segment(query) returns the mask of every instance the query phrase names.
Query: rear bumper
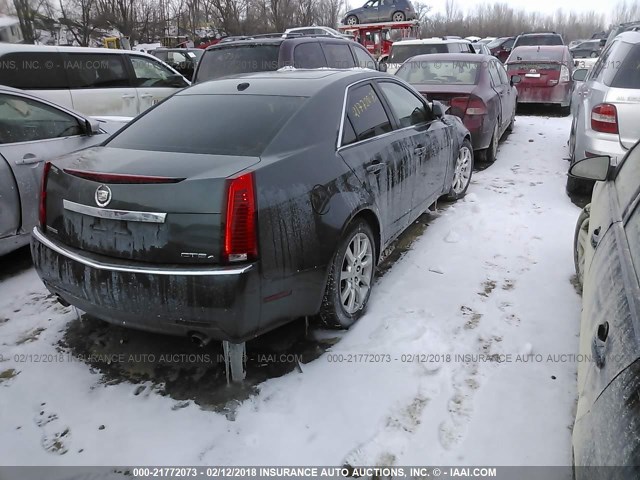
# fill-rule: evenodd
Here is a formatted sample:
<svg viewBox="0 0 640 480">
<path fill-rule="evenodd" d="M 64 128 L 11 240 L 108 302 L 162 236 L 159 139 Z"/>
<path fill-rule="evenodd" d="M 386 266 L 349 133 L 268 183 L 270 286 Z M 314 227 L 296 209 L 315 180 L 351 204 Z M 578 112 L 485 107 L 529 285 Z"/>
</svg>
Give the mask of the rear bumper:
<svg viewBox="0 0 640 480">
<path fill-rule="evenodd" d="M 105 258 L 99 260 L 87 257 L 83 252 L 61 245 L 45 235 L 36 227 L 32 232 L 31 250 L 35 268 L 46 287 L 52 292 L 71 304 L 93 316 L 111 323 L 138 329 L 174 335 L 188 335 L 194 332 L 205 334 L 212 339 L 239 342 L 252 338 L 257 334 L 260 318 L 260 278 L 256 264 L 227 267 L 204 267 L 185 268 L 177 266 L 141 266 L 136 263 L 113 263 Z"/>
<path fill-rule="evenodd" d="M 467 128 L 471 135 L 472 145 L 474 150 L 482 150 L 488 148 L 491 141 L 491 137 L 493 133 L 493 125 L 491 125 L 486 116 L 475 115 L 473 116 L 464 116 L 463 123 Z"/>
<path fill-rule="evenodd" d="M 609 134 L 597 132 L 588 128 L 580 136 L 576 138 L 575 153 L 575 161 L 580 160 L 588 156 L 610 156 L 614 165 L 618 164 L 626 154 L 627 150 L 621 145 L 617 134 Z"/>
<path fill-rule="evenodd" d="M 566 107 L 570 105 L 571 101 L 572 85 L 569 83 L 551 86 L 531 87 L 518 85 L 518 103 L 530 103 L 557 104 Z"/>
</svg>

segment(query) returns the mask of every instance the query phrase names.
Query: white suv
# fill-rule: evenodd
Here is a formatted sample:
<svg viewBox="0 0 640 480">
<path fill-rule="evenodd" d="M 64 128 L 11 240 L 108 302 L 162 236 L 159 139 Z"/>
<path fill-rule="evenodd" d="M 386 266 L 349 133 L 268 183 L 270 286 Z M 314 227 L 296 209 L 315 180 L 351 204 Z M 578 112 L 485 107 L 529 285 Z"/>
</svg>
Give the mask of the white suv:
<svg viewBox="0 0 640 480">
<path fill-rule="evenodd" d="M 387 61 L 387 72 L 394 74 L 406 60 L 417 55 L 443 53 L 475 53 L 471 42 L 465 39 L 444 37 L 435 37 L 426 39 L 397 41 L 392 44 L 391 51 Z"/>
<path fill-rule="evenodd" d="M 151 55 L 140 52 L 99 48 L 41 46 L 0 43 L 0 84 L 21 89 L 62 106 L 73 109 L 87 115 L 101 115 L 133 117 L 180 89 L 190 85 L 189 81 L 172 68 Z"/>
</svg>

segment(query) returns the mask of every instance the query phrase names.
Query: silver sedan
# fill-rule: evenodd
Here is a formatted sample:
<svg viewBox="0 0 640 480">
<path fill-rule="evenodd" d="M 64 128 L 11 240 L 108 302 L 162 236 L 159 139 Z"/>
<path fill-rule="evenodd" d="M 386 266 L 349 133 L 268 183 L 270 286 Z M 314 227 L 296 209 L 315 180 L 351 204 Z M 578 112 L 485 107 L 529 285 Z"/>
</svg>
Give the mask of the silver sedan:
<svg viewBox="0 0 640 480">
<path fill-rule="evenodd" d="M 129 121 L 128 117 L 111 118 L 107 117 L 95 118 L 87 117 L 19 90 L 0 85 L 0 256 L 29 243 L 31 231 L 38 219 L 38 194 L 44 162 L 61 155 L 100 144 Z"/>
</svg>

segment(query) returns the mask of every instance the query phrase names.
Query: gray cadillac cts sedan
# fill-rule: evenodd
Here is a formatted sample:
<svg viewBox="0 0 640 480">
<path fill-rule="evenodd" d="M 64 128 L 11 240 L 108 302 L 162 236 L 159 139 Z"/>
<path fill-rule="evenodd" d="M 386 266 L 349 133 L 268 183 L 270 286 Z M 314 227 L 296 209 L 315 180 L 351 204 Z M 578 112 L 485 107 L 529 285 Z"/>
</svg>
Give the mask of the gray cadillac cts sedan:
<svg viewBox="0 0 640 480">
<path fill-rule="evenodd" d="M 408 83 L 390 75 L 360 70 L 295 70 L 247 74 L 197 85 L 181 91 L 140 116 L 104 144 L 46 163 L 40 206 L 40 225 L 33 230 L 32 252 L 36 268 L 47 288 L 65 304 L 71 304 L 99 319 L 133 328 L 190 337 L 202 345 L 212 339 L 223 340 L 234 380 L 243 379 L 242 355 L 245 341 L 296 318 L 317 315 L 329 326 L 347 328 L 363 314 L 372 289 L 375 265 L 386 246 L 442 195 L 454 200 L 463 197 L 471 180 L 473 153 L 468 132 L 457 117 L 443 115 L 440 104 L 429 105 Z"/>
</svg>

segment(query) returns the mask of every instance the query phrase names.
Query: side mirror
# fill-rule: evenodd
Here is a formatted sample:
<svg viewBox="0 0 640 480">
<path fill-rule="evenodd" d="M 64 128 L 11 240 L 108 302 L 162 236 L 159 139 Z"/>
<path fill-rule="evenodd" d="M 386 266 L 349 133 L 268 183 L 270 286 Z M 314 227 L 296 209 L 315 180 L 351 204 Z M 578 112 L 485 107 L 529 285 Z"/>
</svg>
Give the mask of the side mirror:
<svg viewBox="0 0 640 480">
<path fill-rule="evenodd" d="M 439 102 L 437 101 L 433 101 L 431 107 L 432 111 L 435 116 L 435 117 L 440 118 L 444 117 L 445 113 L 445 109 L 443 105 Z"/>
<path fill-rule="evenodd" d="M 168 77 L 167 82 L 170 87 L 183 88 L 188 86 L 188 84 L 183 76 L 179 74 L 173 74 Z"/>
<path fill-rule="evenodd" d="M 599 42 L 600 47 L 604 47 L 606 44 L 606 39 L 600 39 L 600 44 Z"/>
<path fill-rule="evenodd" d="M 598 156 L 596 157 L 591 157 L 580 160 L 572 165 L 569 170 L 569 175 L 578 178 L 599 181 L 605 181 L 610 178 L 611 164 L 611 158 L 608 156 Z"/>
<path fill-rule="evenodd" d="M 589 69 L 585 68 L 579 68 L 574 71 L 572 77 L 574 81 L 582 82 L 585 81 L 586 77 L 588 73 Z"/>
<path fill-rule="evenodd" d="M 504 46 L 503 51 L 508 52 L 510 52 L 512 49 L 509 47 L 505 47 Z"/>
<path fill-rule="evenodd" d="M 378 71 L 383 72 L 387 72 L 387 62 L 379 62 L 378 65 Z"/>
<path fill-rule="evenodd" d="M 521 82 L 521 76 L 519 75 L 512 75 L 511 78 L 510 82 L 512 86 L 517 84 Z"/>
<path fill-rule="evenodd" d="M 85 122 L 85 133 L 90 136 L 96 134 L 100 133 L 100 123 L 98 120 L 94 119 L 86 119 Z"/>
</svg>

